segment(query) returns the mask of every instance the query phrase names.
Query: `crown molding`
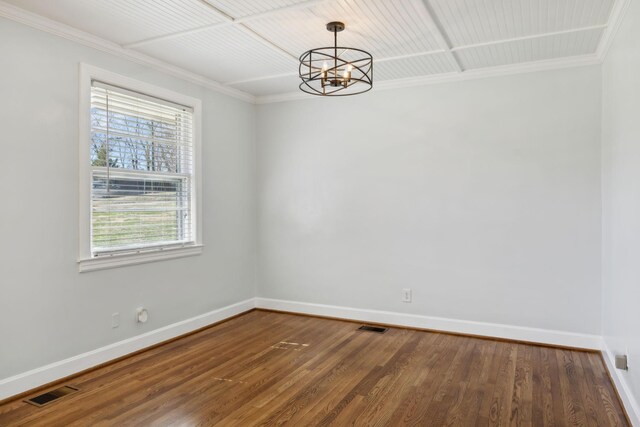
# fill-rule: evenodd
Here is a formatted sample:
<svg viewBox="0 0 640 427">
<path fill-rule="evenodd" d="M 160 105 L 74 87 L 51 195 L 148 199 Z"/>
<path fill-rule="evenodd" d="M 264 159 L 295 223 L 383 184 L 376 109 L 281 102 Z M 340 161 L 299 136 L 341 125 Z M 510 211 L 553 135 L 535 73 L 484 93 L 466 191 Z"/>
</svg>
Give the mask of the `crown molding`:
<svg viewBox="0 0 640 427">
<path fill-rule="evenodd" d="M 608 23 L 597 50 L 597 55 L 603 62 L 609 50 L 622 23 L 631 2 L 631 0 L 616 0 L 613 7 Z"/>
<path fill-rule="evenodd" d="M 229 87 L 211 79 L 130 49 L 124 48 L 118 44 L 28 11 L 0 0 L 0 16 L 11 20 L 84 45 L 131 61 L 184 80 L 249 103 L 255 103 L 255 96 L 234 88 Z"/>
<path fill-rule="evenodd" d="M 595 54 L 585 55 L 508 65 L 441 74 L 423 76 L 394 80 L 378 82 L 374 84 L 373 92 L 419 86 L 454 82 L 520 74 L 602 64 L 602 60 Z M 293 92 L 289 93 L 256 97 L 256 104 L 265 104 L 307 99 L 316 99 L 301 92 Z"/>
</svg>

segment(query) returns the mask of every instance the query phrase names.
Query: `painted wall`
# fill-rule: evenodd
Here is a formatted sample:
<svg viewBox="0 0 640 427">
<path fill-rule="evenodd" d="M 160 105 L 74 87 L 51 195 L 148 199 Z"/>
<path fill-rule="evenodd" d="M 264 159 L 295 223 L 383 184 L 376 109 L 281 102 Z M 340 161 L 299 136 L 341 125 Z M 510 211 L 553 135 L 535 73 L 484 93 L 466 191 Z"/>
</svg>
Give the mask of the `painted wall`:
<svg viewBox="0 0 640 427">
<path fill-rule="evenodd" d="M 612 354 L 628 354 L 629 372 L 617 371 L 636 403 L 635 412 L 640 416 L 640 286 L 640 49 L 637 44 L 640 39 L 640 2 L 632 1 L 619 31 L 603 65 L 603 165 L 603 332 L 606 344 Z"/>
<path fill-rule="evenodd" d="M 0 379 L 84 352 L 255 296 L 255 240 L 256 236 L 255 175 L 255 106 L 245 103 L 118 58 L 7 20 L 0 19 L 0 111 L 2 158 L 0 189 L 2 196 L 0 215 Z M 204 252 L 201 256 L 81 274 L 77 271 L 78 237 L 78 62 L 84 62 L 198 98 L 203 100 L 203 130 Z M 134 322 L 135 308 L 140 305 L 149 308 L 150 321 L 142 326 Z M 121 326 L 111 329 L 112 312 L 121 313 Z"/>
<path fill-rule="evenodd" d="M 599 334 L 601 315 L 600 252 L 601 196 L 600 192 L 601 70 L 596 66 L 371 93 L 347 99 L 313 99 L 258 106 L 259 294 L 264 297 L 584 333 Z M 413 303 L 401 303 L 401 288 L 413 289 Z"/>
</svg>

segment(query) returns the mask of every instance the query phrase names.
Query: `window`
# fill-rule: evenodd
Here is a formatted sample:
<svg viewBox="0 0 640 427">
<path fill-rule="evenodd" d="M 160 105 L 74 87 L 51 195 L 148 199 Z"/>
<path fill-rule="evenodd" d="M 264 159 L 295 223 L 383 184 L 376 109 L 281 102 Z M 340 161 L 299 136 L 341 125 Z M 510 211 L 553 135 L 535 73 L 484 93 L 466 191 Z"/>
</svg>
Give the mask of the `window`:
<svg viewBox="0 0 640 427">
<path fill-rule="evenodd" d="M 89 85 L 89 103 L 84 103 L 89 112 L 81 112 L 84 121 L 88 118 L 88 132 L 82 132 L 80 145 L 86 145 L 80 163 L 86 162 L 88 168 L 81 168 L 88 194 L 81 209 L 88 211 L 88 233 L 81 233 L 86 253 L 81 255 L 80 271 L 170 258 L 199 252 L 199 245 L 197 174 L 196 113 L 199 103 L 171 93 L 120 77 L 106 76 L 94 69 L 90 76 L 84 75 L 84 83 Z"/>
</svg>

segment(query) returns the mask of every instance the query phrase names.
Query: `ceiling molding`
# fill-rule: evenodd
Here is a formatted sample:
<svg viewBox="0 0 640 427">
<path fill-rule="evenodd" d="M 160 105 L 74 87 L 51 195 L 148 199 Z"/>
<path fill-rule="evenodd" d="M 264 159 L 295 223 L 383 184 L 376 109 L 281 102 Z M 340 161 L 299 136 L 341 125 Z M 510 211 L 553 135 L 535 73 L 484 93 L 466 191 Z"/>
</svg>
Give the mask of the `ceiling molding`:
<svg viewBox="0 0 640 427">
<path fill-rule="evenodd" d="M 225 12 L 218 7 L 206 0 L 198 0 L 204 5 L 220 17 L 224 21 L 238 29 L 260 43 L 293 61 L 297 61 L 297 56 L 289 52 L 285 49 L 270 40 L 241 22 L 236 24 L 236 19 Z"/>
<path fill-rule="evenodd" d="M 237 89 L 227 86 L 203 76 L 135 51 L 124 48 L 120 45 L 61 23 L 25 10 L 0 0 L 0 16 L 11 20 L 81 44 L 131 61 L 184 80 L 249 103 L 255 103 L 255 96 Z"/>
<path fill-rule="evenodd" d="M 223 27 L 231 26 L 233 22 L 227 21 L 215 22 L 217 23 L 208 24 L 172 33 L 164 34 L 128 43 L 123 45 L 124 48 L 136 48 L 157 42 L 164 41 L 193 34 L 218 28 Z"/>
<path fill-rule="evenodd" d="M 601 61 L 603 62 L 609 50 L 622 23 L 631 2 L 631 0 L 616 0 L 612 10 L 605 30 L 597 50 L 597 54 Z"/>
<path fill-rule="evenodd" d="M 473 44 L 464 45 L 451 48 L 451 51 L 455 52 L 456 51 L 503 44 L 527 40 L 534 40 L 536 39 L 550 37 L 594 30 L 603 29 L 607 28 L 607 24 L 601 24 L 585 27 L 575 28 L 559 31 L 544 33 L 532 34 L 524 36 L 505 39 L 496 40 Z"/>
<path fill-rule="evenodd" d="M 601 59 L 595 54 L 546 60 L 478 69 L 416 77 L 378 82 L 374 84 L 374 88 L 372 92 L 411 87 L 479 79 L 536 72 L 602 64 Z M 320 98 L 307 95 L 301 92 L 292 92 L 286 94 L 263 96 L 256 97 L 256 104 L 265 104 L 298 100 Z"/>
<path fill-rule="evenodd" d="M 283 73 L 258 77 L 254 77 L 241 80 L 231 81 L 223 83 L 230 86 L 241 84 L 256 82 L 267 80 L 289 77 L 298 76 L 300 72 L 286 72 L 288 73 Z"/>
<path fill-rule="evenodd" d="M 319 4 L 334 0 L 307 0 L 278 8 L 254 14 L 243 16 L 237 18 L 233 17 L 222 11 L 219 8 L 205 0 L 198 0 L 204 5 L 211 8 L 219 14 L 219 16 L 223 16 L 223 21 L 193 28 L 174 32 L 132 42 L 123 46 L 127 48 L 136 47 L 156 42 L 175 38 L 200 32 L 205 31 L 223 26 L 233 26 L 278 14 L 286 11 L 310 8 Z"/>
<path fill-rule="evenodd" d="M 243 32 L 256 40 L 260 43 L 284 56 L 297 64 L 299 58 L 294 54 L 288 51 L 282 47 L 273 42 L 266 37 L 257 32 L 244 24 L 240 24 L 235 27 L 239 29 Z"/>
<path fill-rule="evenodd" d="M 446 33 L 436 15 L 433 11 L 431 6 L 428 0 L 421 0 L 426 16 L 432 27 L 436 30 L 434 35 L 440 46 L 445 52 L 449 61 L 454 69 L 459 73 L 463 72 L 463 68 L 460 61 L 452 50 L 452 45 L 449 39 L 447 38 Z"/>
</svg>

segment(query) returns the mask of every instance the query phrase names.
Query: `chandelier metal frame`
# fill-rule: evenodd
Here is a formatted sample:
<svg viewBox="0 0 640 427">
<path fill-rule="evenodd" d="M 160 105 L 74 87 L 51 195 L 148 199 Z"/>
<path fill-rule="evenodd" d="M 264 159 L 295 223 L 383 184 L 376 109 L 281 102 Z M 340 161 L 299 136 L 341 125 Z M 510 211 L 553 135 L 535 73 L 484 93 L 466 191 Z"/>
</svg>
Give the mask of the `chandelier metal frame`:
<svg viewBox="0 0 640 427">
<path fill-rule="evenodd" d="M 299 76 L 302 81 L 299 86 L 302 91 L 309 94 L 321 96 L 349 96 L 363 93 L 373 89 L 373 56 L 368 52 L 361 49 L 337 46 L 337 33 L 345 30 L 345 25 L 341 22 L 331 22 L 326 25 L 327 30 L 334 33 L 334 46 L 317 48 L 306 51 L 299 57 Z M 355 57 L 356 59 L 343 59 L 342 56 L 349 58 Z"/>
</svg>

